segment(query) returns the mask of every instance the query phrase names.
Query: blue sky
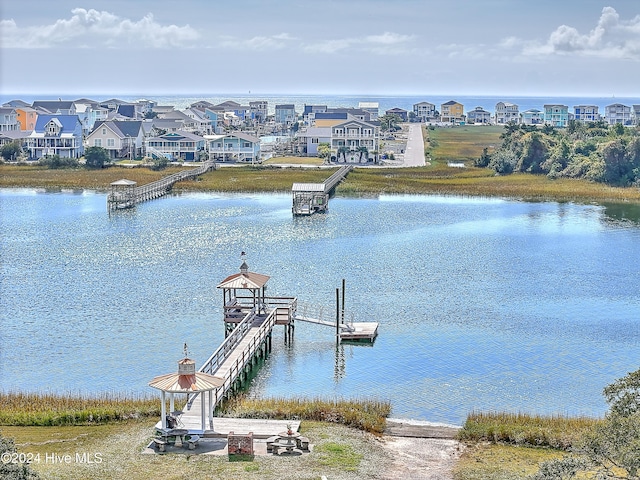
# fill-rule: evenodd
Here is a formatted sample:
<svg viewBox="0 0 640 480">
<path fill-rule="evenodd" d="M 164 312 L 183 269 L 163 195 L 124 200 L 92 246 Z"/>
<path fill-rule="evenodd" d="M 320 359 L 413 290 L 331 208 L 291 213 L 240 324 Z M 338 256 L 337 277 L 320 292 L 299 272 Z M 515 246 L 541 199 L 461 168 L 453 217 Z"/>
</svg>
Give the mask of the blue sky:
<svg viewBox="0 0 640 480">
<path fill-rule="evenodd" d="M 339 1 L 241 0 L 213 2 L 208 0 L 110 0 L 106 1 L 62 0 L 0 0 L 0 87 L 3 94 L 121 94 L 260 93 L 359 94 L 550 95 L 637 96 L 640 67 L 640 3 L 636 0 L 345 0 Z"/>
</svg>

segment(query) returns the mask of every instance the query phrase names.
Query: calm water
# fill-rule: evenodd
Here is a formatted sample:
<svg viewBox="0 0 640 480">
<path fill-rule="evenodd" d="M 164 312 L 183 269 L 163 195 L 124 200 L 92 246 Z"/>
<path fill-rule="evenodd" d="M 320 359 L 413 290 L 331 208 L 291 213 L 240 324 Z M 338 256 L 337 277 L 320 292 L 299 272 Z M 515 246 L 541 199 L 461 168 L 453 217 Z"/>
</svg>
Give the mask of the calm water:
<svg viewBox="0 0 640 480">
<path fill-rule="evenodd" d="M 296 295 L 301 302 L 332 317 L 337 286 L 347 279 L 347 320 L 380 322 L 380 335 L 374 346 L 336 346 L 331 328 L 299 323 L 293 346 L 284 346 L 282 330 L 276 330 L 273 353 L 252 383 L 252 395 L 375 396 L 393 401 L 394 416 L 460 424 L 471 409 L 600 415 L 607 409 L 600 392 L 606 384 L 640 366 L 640 291 L 640 214 L 635 207 L 562 204 L 430 196 L 385 196 L 369 199 L 332 198 L 329 214 L 293 219 L 290 213 L 290 195 L 223 195 L 191 194 L 160 199 L 108 217 L 105 194 L 86 192 L 50 193 L 0 189 L 0 388 L 59 392 L 152 391 L 146 384 L 153 376 L 174 371 L 185 343 L 200 366 L 223 338 L 219 281 L 238 270 L 241 250 L 247 251 L 250 270 L 270 275 L 269 295 Z"/>
</svg>

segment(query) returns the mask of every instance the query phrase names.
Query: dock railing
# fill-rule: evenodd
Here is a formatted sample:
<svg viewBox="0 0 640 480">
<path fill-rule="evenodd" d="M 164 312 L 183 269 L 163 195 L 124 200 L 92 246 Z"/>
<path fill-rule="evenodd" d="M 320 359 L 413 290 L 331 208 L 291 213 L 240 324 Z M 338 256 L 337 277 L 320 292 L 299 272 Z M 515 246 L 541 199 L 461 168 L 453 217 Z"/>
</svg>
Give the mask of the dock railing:
<svg viewBox="0 0 640 480">
<path fill-rule="evenodd" d="M 212 412 L 223 397 L 232 387 L 235 381 L 245 367 L 253 358 L 265 339 L 271 332 L 276 322 L 276 310 L 274 309 L 268 315 L 251 337 L 249 343 L 245 345 L 241 353 L 239 353 L 233 363 L 229 367 L 223 378 L 224 382 L 222 386 L 215 390 L 213 403 L 210 407 Z M 215 375 L 220 366 L 227 360 L 240 342 L 251 328 L 258 314 L 253 310 L 248 313 L 243 321 L 239 324 L 201 368 L 199 371 L 213 375 Z M 189 399 L 188 404 L 190 405 L 197 394 L 195 394 Z"/>
</svg>

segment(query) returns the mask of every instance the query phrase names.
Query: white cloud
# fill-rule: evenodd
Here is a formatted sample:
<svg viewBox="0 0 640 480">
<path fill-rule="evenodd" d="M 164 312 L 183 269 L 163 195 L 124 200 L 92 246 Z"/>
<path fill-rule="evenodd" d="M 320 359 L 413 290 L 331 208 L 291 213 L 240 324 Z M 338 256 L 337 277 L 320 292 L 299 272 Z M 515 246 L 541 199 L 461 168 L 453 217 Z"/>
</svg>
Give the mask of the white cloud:
<svg viewBox="0 0 640 480">
<path fill-rule="evenodd" d="M 76 8 L 71 11 L 72 15 L 69 19 L 60 19 L 49 25 L 19 27 L 13 19 L 0 21 L 0 42 L 4 48 L 34 48 L 107 46 L 116 48 L 129 46 L 160 48 L 189 46 L 200 37 L 199 33 L 190 26 L 162 25 L 156 22 L 152 14 L 148 14 L 137 21 L 119 17 L 109 12 L 90 9 Z"/>
<path fill-rule="evenodd" d="M 581 33 L 574 27 L 563 25 L 556 28 L 545 43 L 535 42 L 525 43 L 522 53 L 526 55 L 563 55 L 572 54 L 610 58 L 624 58 L 640 60 L 640 15 L 628 20 L 621 20 L 619 15 L 613 7 L 604 7 L 595 27 L 587 33 Z"/>
<path fill-rule="evenodd" d="M 270 50 L 280 50 L 290 45 L 295 38 L 286 33 L 281 33 L 276 35 L 266 36 L 255 36 L 247 39 L 230 36 L 226 36 L 222 37 L 222 41 L 215 47 L 217 48 L 221 47 L 227 49 L 255 50 L 259 51 Z"/>
<path fill-rule="evenodd" d="M 360 37 L 350 37 L 339 39 L 332 39 L 314 43 L 310 43 L 303 45 L 303 50 L 309 53 L 326 53 L 330 54 L 346 50 L 353 51 L 374 53 L 381 55 L 409 53 L 411 50 L 411 43 L 416 37 L 412 35 L 405 35 L 392 32 L 384 32 L 383 34 Z"/>
</svg>

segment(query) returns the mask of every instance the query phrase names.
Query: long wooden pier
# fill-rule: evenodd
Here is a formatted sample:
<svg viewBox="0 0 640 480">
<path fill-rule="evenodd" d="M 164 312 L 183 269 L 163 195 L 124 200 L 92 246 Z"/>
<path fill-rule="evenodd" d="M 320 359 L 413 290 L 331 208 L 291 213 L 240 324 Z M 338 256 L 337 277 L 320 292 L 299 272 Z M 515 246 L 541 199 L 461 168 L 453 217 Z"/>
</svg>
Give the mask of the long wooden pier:
<svg viewBox="0 0 640 480">
<path fill-rule="evenodd" d="M 337 324 L 297 314 L 298 302 L 296 297 L 269 297 L 265 296 L 267 280 L 271 277 L 250 271 L 244 261 L 238 273 L 227 277 L 217 287 L 223 290 L 223 318 L 225 326 L 225 339 L 198 371 L 217 377 L 221 385 L 213 390 L 190 394 L 180 417 L 181 427 L 188 429 L 191 434 L 210 436 L 219 436 L 221 432 L 214 415 L 216 409 L 223 400 L 235 394 L 242 389 L 254 371 L 272 350 L 272 330 L 277 324 L 285 327 L 285 342 L 292 341 L 296 319 L 324 325 L 332 325 L 335 329 Z M 377 323 L 340 323 L 338 340 L 374 339 L 377 334 Z M 243 291 L 249 291 L 248 295 L 238 295 Z M 171 405 L 170 412 L 174 405 L 172 396 Z M 163 427 L 161 421 L 156 428 Z M 344 318 L 344 310 L 340 316 Z"/>
<path fill-rule="evenodd" d="M 172 188 L 174 184 L 180 181 L 194 178 L 216 168 L 215 161 L 207 161 L 196 168 L 175 173 L 156 181 L 137 187 L 135 182 L 124 179 L 111 183 L 112 191 L 107 197 L 107 206 L 109 211 L 113 210 L 130 208 L 139 203 L 161 197 L 167 194 Z"/>
<path fill-rule="evenodd" d="M 353 166 L 349 165 L 340 168 L 335 172 L 323 183 L 294 183 L 292 187 L 293 199 L 292 211 L 294 216 L 309 215 L 318 212 L 325 212 L 328 208 L 328 203 L 330 194 L 335 188 L 347 175 L 352 170 Z"/>
</svg>

